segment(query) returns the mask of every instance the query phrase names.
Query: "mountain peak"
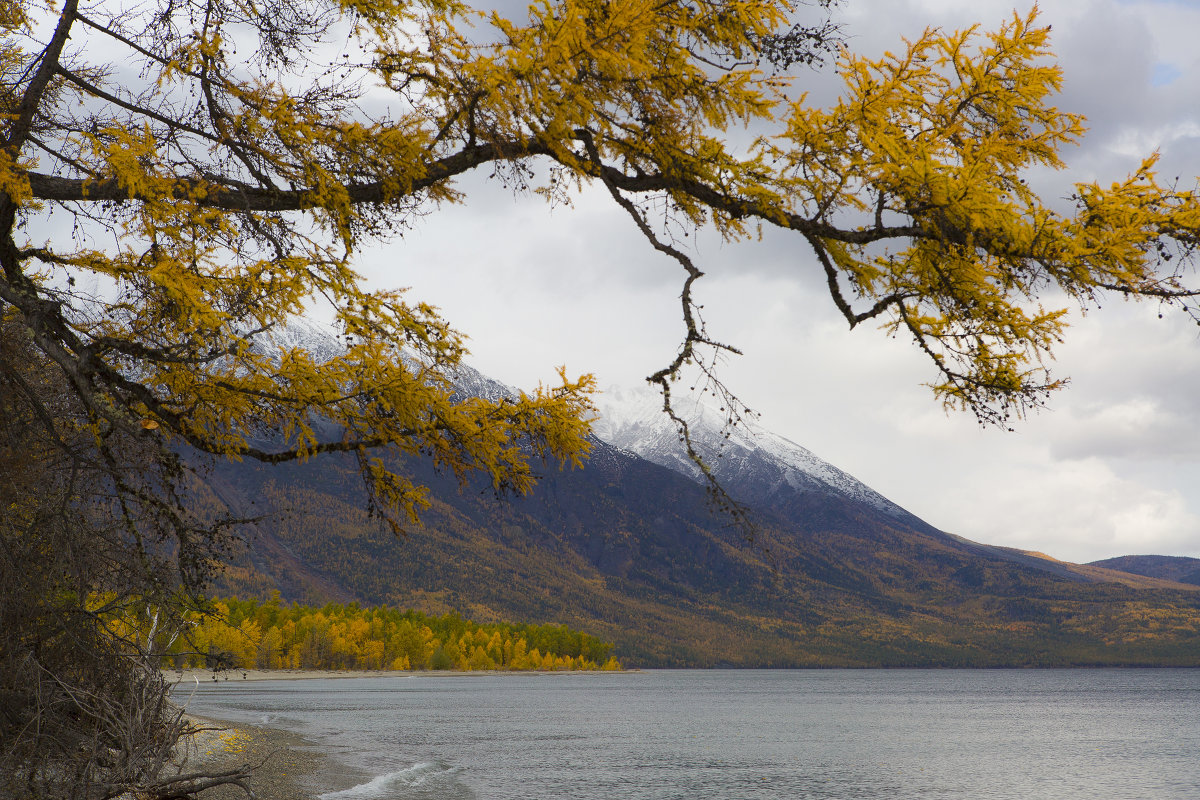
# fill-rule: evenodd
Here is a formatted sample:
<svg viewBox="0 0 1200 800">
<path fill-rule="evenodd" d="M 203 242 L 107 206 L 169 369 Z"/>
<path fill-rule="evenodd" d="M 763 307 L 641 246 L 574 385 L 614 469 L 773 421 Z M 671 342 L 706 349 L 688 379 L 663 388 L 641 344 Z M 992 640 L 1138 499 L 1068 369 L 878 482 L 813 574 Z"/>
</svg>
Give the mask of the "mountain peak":
<svg viewBox="0 0 1200 800">
<path fill-rule="evenodd" d="M 203 474 L 214 495 L 255 517 L 251 547 L 227 575 L 232 592 L 268 594 L 272 588 L 313 603 L 346 599 L 580 627 L 614 641 L 630 663 L 665 666 L 728 664 L 752 666 L 1195 664 L 1196 644 L 1197 610 L 1196 590 L 1093 568 L 1086 570 L 1020 551 L 983 545 L 937 531 L 799 445 L 760 429 L 754 421 L 727 430 L 724 413 L 688 397 L 678 398 L 698 444 L 726 488 L 752 511 L 770 558 L 704 505 L 704 493 L 656 394 L 647 390 L 611 389 L 596 398 L 605 416 L 595 424 L 599 440 L 584 470 L 544 470 L 538 492 L 498 503 L 487 481 L 464 484 L 423 458 L 405 460 L 413 481 L 430 489 L 431 506 L 422 514 L 423 529 L 401 543 L 366 511 L 355 460 L 343 454 L 275 466 L 222 460 Z M 273 340 L 280 347 L 338 346 L 338 336 L 319 337 L 319 328 L 303 326 Z M 461 394 L 510 391 L 465 366 L 457 373 Z M 1165 621 L 1161 631 L 1146 633 L 1142 612 L 1148 609 Z"/>
<path fill-rule="evenodd" d="M 728 413 L 710 406 L 694 395 L 675 400 L 676 413 L 688 423 L 693 445 L 733 497 L 743 502 L 766 503 L 799 493 L 816 492 L 837 496 L 868 506 L 889 516 L 911 522 L 917 518 L 868 486 L 803 447 L 760 426 L 755 418 L 746 417 L 730 425 Z M 592 426 L 597 437 L 619 448 L 700 481 L 701 469 L 689 458 L 673 421 L 663 412 L 661 394 L 649 388 L 613 387 L 605 389 L 596 402 L 602 417 Z"/>
<path fill-rule="evenodd" d="M 717 478 L 735 500 L 754 505 L 784 509 L 811 493 L 835 497 L 878 511 L 887 517 L 928 528 L 925 523 L 852 476 L 799 445 L 762 427 L 754 416 L 745 416 L 732 425 L 727 411 L 713 407 L 692 393 L 674 397 L 675 412 L 688 423 L 693 445 Z M 674 422 L 663 412 L 661 394 L 648 386 L 633 387 L 609 386 L 596 398 L 600 417 L 592 426 L 598 440 L 699 482 L 703 480 L 701 470 L 689 457 Z M 321 362 L 345 351 L 345 343 L 332 327 L 298 317 L 265 333 L 263 342 L 278 350 L 304 349 Z M 462 363 L 451 376 L 461 394 L 492 399 L 517 396 L 515 390 Z"/>
<path fill-rule="evenodd" d="M 334 327 L 311 319 L 292 316 L 284 324 L 276 325 L 261 334 L 259 339 L 263 352 L 304 350 L 319 364 L 346 352 L 346 345 Z"/>
</svg>

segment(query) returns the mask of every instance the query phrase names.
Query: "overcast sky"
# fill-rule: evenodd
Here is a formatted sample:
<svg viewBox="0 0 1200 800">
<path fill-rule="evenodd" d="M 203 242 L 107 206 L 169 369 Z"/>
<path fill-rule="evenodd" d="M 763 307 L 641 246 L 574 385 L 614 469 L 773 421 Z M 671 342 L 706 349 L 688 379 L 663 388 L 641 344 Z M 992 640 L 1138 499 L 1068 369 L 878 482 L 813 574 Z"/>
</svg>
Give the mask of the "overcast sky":
<svg viewBox="0 0 1200 800">
<path fill-rule="evenodd" d="M 1157 305 L 1112 301 L 1073 324 L 1054 370 L 1073 382 L 1052 399 L 1052 409 L 1019 424 L 1015 433 L 980 429 L 971 416 L 947 415 L 922 383 L 935 377 L 915 347 L 869 326 L 850 332 L 833 308 L 811 257 L 797 237 L 773 235 L 762 242 L 724 246 L 713 236 L 699 236 L 693 256 L 708 275 L 696 286 L 713 335 L 746 352 L 723 367 L 725 380 L 762 417 L 760 422 L 855 476 L 935 526 L 978 541 L 1035 550 L 1073 562 L 1141 552 L 1200 557 L 1200 329 L 1181 314 L 1159 319 Z M 526 388 L 553 377 L 556 364 L 596 374 L 601 385 L 635 385 L 670 360 L 682 335 L 677 303 L 682 279 L 677 265 L 651 251 L 627 218 L 597 193 L 584 194 L 572 209 L 550 209 L 537 198 L 517 198 L 494 182 L 472 179 L 467 204 L 436 211 L 400 241 L 364 253 L 359 267 L 378 286 L 412 286 L 412 298 L 436 303 L 451 322 L 471 337 L 471 363 L 497 379 Z M 1116 181 L 1155 148 L 1163 152 L 1163 174 L 1189 176 L 1200 174 L 1200 58 L 1193 39 L 1200 28 L 1200 3 L 1190 0 L 1051 0 L 1040 5 L 1066 78 L 1058 107 L 1087 115 L 1091 131 L 1082 145 L 1064 154 L 1071 167 L 1052 190 L 1060 194 L 1075 180 Z M 835 12 L 854 51 L 877 55 L 930 27 L 996 26 L 1014 11 L 1010 3 L 987 0 L 848 0 Z M 809 77 L 815 97 L 832 97 L 834 75 L 829 71 Z"/>
</svg>

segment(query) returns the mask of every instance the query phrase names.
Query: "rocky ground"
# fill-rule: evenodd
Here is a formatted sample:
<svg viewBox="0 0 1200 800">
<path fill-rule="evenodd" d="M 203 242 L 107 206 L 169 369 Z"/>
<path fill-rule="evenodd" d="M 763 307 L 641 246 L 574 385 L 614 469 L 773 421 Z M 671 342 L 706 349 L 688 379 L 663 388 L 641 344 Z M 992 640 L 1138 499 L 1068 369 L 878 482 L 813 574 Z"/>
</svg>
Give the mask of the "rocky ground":
<svg viewBox="0 0 1200 800">
<path fill-rule="evenodd" d="M 300 737 L 288 732 L 269 728 L 236 725 L 229 723 L 196 719 L 195 723 L 201 730 L 192 737 L 181 756 L 181 771 L 185 773 L 203 770 L 212 773 L 231 771 L 249 765 L 251 776 L 247 783 L 251 796 L 243 788 L 231 785 L 203 790 L 199 796 L 201 800 L 243 800 L 249 796 L 259 800 L 302 800 L 315 797 L 317 782 L 312 779 L 328 767 L 328 760 Z M 323 779 L 320 784 L 329 785 Z"/>
</svg>

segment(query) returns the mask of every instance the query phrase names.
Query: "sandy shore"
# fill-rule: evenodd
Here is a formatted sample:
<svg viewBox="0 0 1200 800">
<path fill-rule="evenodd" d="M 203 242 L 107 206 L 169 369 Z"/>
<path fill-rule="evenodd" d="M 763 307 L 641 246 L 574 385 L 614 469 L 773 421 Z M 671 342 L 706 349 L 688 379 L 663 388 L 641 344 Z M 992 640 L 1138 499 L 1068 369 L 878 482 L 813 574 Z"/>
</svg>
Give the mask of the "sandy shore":
<svg viewBox="0 0 1200 800">
<path fill-rule="evenodd" d="M 301 736 L 281 729 L 189 716 L 199 730 L 181 750 L 181 773 L 202 771 L 218 773 L 251 766 L 251 776 L 248 782 L 256 800 L 315 800 L 321 792 L 336 791 L 356 786 L 365 778 L 328 757 Z M 215 675 L 211 670 L 199 669 L 175 670 L 163 670 L 166 680 L 178 684 L 177 701 L 187 702 L 187 686 L 198 683 L 403 676 L 415 673 L 372 671 L 268 670 L 227 670 Z M 200 800 L 247 800 L 247 793 L 239 787 L 230 785 L 203 790 L 198 796 Z"/>
<path fill-rule="evenodd" d="M 199 771 L 218 773 L 250 766 L 249 786 L 257 800 L 315 800 L 321 791 L 335 791 L 356 785 L 362 778 L 326 756 L 300 736 L 284 730 L 190 717 L 200 730 L 183 749 L 181 771 L 185 773 Z M 197 796 L 202 800 L 246 800 L 247 794 L 241 787 L 231 785 L 206 789 Z"/>
<path fill-rule="evenodd" d="M 315 800 L 320 793 L 348 789 L 370 778 L 355 772 L 331 759 L 302 737 L 284 730 L 194 717 L 189 717 L 200 729 L 184 751 L 183 773 L 202 769 L 213 772 L 232 770 L 248 764 L 252 769 L 249 784 L 256 800 Z M 176 700 L 186 702 L 187 685 L 198 683 L 233 682 L 381 677 L 435 676 L 448 678 L 496 674 L 514 676 L 547 676 L 579 674 L 575 672 L 442 672 L 281 670 L 230 670 L 214 675 L 210 670 L 191 669 L 187 670 L 164 670 L 164 677 L 180 686 Z M 246 800 L 247 794 L 236 785 L 207 789 L 199 794 L 200 800 Z"/>
<path fill-rule="evenodd" d="M 418 676 L 425 677 L 443 677 L 447 678 L 495 675 L 514 676 L 558 676 L 588 674 L 614 675 L 637 673 L 641 670 L 603 671 L 503 671 L 499 670 L 455 671 L 448 670 L 434 671 L 324 670 L 283 669 L 279 670 L 233 669 L 214 674 L 210 669 L 187 669 L 181 670 L 169 669 L 163 671 L 164 678 L 173 683 L 178 682 L 182 687 L 197 682 L 202 683 L 277 680 L 297 680 L 320 679 L 406 677 Z"/>
<path fill-rule="evenodd" d="M 215 673 L 206 669 L 187 669 L 181 670 L 169 669 L 162 672 L 169 682 L 178 682 L 184 686 L 194 682 L 206 683 L 275 680 L 295 680 L 318 679 L 398 677 L 416 674 L 432 674 L 394 671 L 308 670 L 295 669 L 271 670 L 247 669 L 231 669 Z"/>
</svg>

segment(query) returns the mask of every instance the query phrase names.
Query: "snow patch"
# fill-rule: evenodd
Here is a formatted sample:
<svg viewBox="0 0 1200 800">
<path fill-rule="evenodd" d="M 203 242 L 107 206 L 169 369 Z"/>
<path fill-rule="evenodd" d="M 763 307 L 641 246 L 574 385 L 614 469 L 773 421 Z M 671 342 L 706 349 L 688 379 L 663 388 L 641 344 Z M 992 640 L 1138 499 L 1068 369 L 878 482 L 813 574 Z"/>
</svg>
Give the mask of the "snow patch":
<svg viewBox="0 0 1200 800">
<path fill-rule="evenodd" d="M 756 493 L 769 495 L 786 487 L 797 492 L 822 492 L 846 498 L 898 518 L 915 519 L 908 512 L 848 474 L 799 445 L 763 428 L 750 418 L 733 427 L 726 426 L 726 415 L 691 396 L 675 397 L 676 412 L 688 422 L 695 446 L 719 480 L 736 493 L 737 486 L 753 488 Z M 604 390 L 596 400 L 601 417 L 593 423 L 593 434 L 602 442 L 698 481 L 703 477 L 699 467 L 689 458 L 673 422 L 663 412 L 661 394 L 648 387 L 631 388 L 614 386 Z M 320 363 L 345 351 L 345 344 L 332 327 L 297 318 L 264 334 L 263 341 L 278 350 L 305 349 Z M 462 363 L 451 376 L 459 393 L 488 399 L 517 398 L 518 391 Z"/>
<path fill-rule="evenodd" d="M 799 445 L 762 427 L 748 419 L 731 428 L 726 426 L 726 415 L 691 396 L 675 400 L 677 414 L 687 421 L 694 445 L 712 468 L 717 479 L 732 486 L 741 481 L 758 481 L 761 488 L 774 491 L 784 484 L 797 491 L 820 491 L 834 494 L 862 503 L 893 516 L 910 516 L 906 511 L 861 482 Z M 601 394 L 597 403 L 601 416 L 592 429 L 597 437 L 617 447 L 697 480 L 702 476 L 700 470 L 689 458 L 674 424 L 663 412 L 661 395 L 649 388 L 610 387 Z M 775 484 L 762 488 L 763 480 Z"/>
</svg>

